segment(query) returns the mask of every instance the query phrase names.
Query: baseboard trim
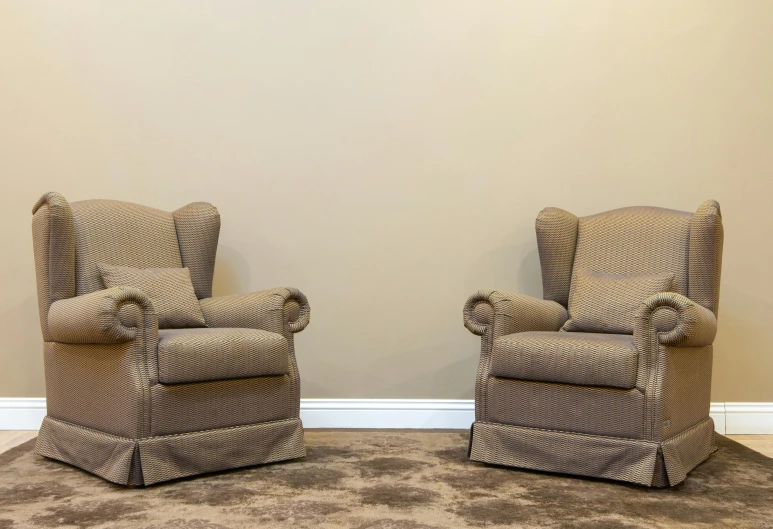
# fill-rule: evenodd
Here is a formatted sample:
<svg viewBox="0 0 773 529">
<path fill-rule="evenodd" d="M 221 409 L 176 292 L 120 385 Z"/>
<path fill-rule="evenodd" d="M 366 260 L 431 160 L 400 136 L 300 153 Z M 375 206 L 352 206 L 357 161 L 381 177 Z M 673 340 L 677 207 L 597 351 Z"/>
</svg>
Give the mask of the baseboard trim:
<svg viewBox="0 0 773 529">
<path fill-rule="evenodd" d="M 773 403 L 769 402 L 760 402 L 756 403 L 725 403 L 725 415 L 726 433 L 731 434 L 773 434 Z"/>
<path fill-rule="evenodd" d="M 469 400 L 407 399 L 301 399 L 301 418 L 306 428 L 445 428 L 468 429 L 474 420 L 474 402 Z M 718 433 L 725 434 L 773 434 L 773 402 L 763 403 L 712 403 L 710 411 Z M 39 428 L 46 411 L 46 398 L 0 398 L 0 430 L 35 430 Z"/>
<path fill-rule="evenodd" d="M 0 430 L 38 430 L 46 413 L 46 398 L 0 398 Z"/>
<path fill-rule="evenodd" d="M 306 428 L 456 428 L 469 429 L 474 420 L 474 400 L 396 399 L 301 399 L 301 418 Z"/>
<path fill-rule="evenodd" d="M 726 424 L 725 407 L 725 403 L 710 403 L 710 416 L 713 420 L 715 424 L 715 431 L 721 434 L 726 434 Z"/>
</svg>

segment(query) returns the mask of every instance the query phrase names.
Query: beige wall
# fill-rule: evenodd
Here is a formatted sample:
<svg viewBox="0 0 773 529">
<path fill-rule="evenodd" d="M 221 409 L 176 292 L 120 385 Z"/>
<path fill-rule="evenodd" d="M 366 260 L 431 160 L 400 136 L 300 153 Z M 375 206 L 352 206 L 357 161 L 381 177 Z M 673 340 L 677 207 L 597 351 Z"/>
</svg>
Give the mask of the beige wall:
<svg viewBox="0 0 773 529">
<path fill-rule="evenodd" d="M 717 198 L 724 213 L 726 236 L 720 324 L 715 356 L 713 401 L 773 401 L 773 285 L 771 278 L 773 214 L 773 1 L 754 1 L 421 1 L 235 1 L 44 2 L 0 1 L 0 152 L 1 198 L 0 397 L 45 395 L 30 232 L 31 206 L 44 191 L 57 190 L 71 200 L 111 197 L 171 210 L 194 200 L 207 200 L 219 207 L 223 219 L 214 293 L 223 294 L 286 285 L 302 288 L 312 303 L 312 323 L 297 339 L 304 397 L 395 398 L 472 398 L 479 341 L 462 326 L 461 310 L 466 297 L 479 288 L 492 287 L 542 295 L 533 221 L 542 206 L 557 206 L 582 215 L 639 203 L 693 211 L 704 199 Z"/>
</svg>

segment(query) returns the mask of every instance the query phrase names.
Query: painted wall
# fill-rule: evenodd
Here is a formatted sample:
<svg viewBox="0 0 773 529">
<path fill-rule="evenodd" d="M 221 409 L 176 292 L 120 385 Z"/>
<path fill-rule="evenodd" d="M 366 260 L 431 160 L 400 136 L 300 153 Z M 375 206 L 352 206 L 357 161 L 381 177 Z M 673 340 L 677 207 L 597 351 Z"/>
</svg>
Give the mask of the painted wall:
<svg viewBox="0 0 773 529">
<path fill-rule="evenodd" d="M 42 193 L 56 189 L 69 199 L 114 198 L 171 210 L 192 201 L 207 200 L 219 207 L 223 222 L 214 293 L 227 294 L 283 285 L 300 287 L 312 302 L 312 324 L 296 338 L 305 398 L 471 398 L 480 341 L 463 328 L 461 313 L 464 300 L 478 288 L 491 287 L 542 295 L 533 223 L 540 208 L 557 205 L 580 216 L 627 205 L 654 205 L 691 211 L 709 197 L 722 203 L 726 234 L 720 317 L 715 356 L 713 401 L 773 401 L 773 284 L 771 280 L 773 212 L 773 1 L 753 1 L 428 1 L 244 1 L 25 2 L 0 0 L 0 235 L 4 245 L 0 261 L 0 397 L 36 397 L 45 395 L 31 243 L 30 208 Z"/>
</svg>

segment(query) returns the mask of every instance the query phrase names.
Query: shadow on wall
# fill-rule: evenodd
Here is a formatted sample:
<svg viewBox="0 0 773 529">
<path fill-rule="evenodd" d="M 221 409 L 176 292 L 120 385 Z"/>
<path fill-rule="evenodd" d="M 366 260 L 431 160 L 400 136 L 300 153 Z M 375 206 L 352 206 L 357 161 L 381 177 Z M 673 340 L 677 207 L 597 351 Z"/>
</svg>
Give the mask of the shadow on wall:
<svg viewBox="0 0 773 529">
<path fill-rule="evenodd" d="M 0 358 L 5 362 L 0 363 L 0 372 L 14 373 L 13 389 L 16 393 L 5 394 L 1 396 L 45 397 L 45 387 L 41 382 L 44 378 L 43 353 L 43 343 L 41 333 L 37 299 L 37 296 L 26 296 L 20 303 L 0 314 L 0 318 L 7 324 L 7 328 L 18 335 L 11 341 L 21 347 L 13 354 L 17 354 L 21 351 L 32 353 L 24 359 L 10 355 Z"/>
<path fill-rule="evenodd" d="M 469 291 L 466 295 L 470 295 L 481 289 L 495 289 L 542 298 L 542 278 L 539 258 L 533 226 L 509 233 L 503 244 L 486 253 L 481 254 L 467 274 L 466 281 Z"/>
<path fill-rule="evenodd" d="M 463 359 L 442 364 L 437 363 L 436 359 L 452 356 L 448 353 L 460 347 L 460 340 L 447 339 L 434 343 L 408 349 L 381 359 L 374 363 L 374 376 L 380 378 L 385 394 L 416 395 L 412 398 L 430 398 L 434 395 L 445 394 L 444 399 L 474 399 L 474 383 L 479 357 L 479 338 L 469 334 L 475 340 L 464 340 L 466 355 Z M 405 366 L 405 376 L 397 383 L 390 383 L 389 379 L 378 374 L 387 372 L 387 366 L 395 364 Z M 470 341 L 470 347 L 465 346 Z"/>
<path fill-rule="evenodd" d="M 541 299 L 543 295 L 542 280 L 542 275 L 538 251 L 535 242 L 531 248 L 522 259 L 521 264 L 518 270 L 518 290 L 520 293 Z"/>
<path fill-rule="evenodd" d="M 760 387 L 770 386 L 770 375 L 773 371 L 773 335 L 768 327 L 759 323 L 773 320 L 773 301 L 754 295 L 730 285 L 723 284 L 721 288 L 718 321 L 718 331 L 714 346 L 712 401 L 732 401 L 741 402 L 761 400 L 758 396 Z M 746 381 L 741 385 L 729 386 L 728 381 Z M 764 351 L 768 354 L 761 355 L 748 353 L 753 350 Z"/>
<path fill-rule="evenodd" d="M 251 269 L 248 261 L 240 252 L 229 246 L 225 245 L 221 242 L 218 246 L 213 282 L 213 296 L 221 296 L 225 295 L 247 293 L 251 282 Z"/>
</svg>

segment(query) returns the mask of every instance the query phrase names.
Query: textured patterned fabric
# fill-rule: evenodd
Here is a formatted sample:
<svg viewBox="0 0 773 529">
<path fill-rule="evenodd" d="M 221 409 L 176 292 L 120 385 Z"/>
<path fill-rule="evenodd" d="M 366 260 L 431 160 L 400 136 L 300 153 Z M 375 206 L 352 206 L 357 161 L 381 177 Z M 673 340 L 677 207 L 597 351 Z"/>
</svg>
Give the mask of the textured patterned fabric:
<svg viewBox="0 0 773 529">
<path fill-rule="evenodd" d="M 35 452 L 40 455 L 68 463 L 88 471 L 112 482 L 124 485 L 135 485 L 143 483 L 130 483 L 129 480 L 136 441 L 135 439 L 113 435 L 46 416 L 43 421 L 36 443 Z"/>
<path fill-rule="evenodd" d="M 495 340 L 492 354 L 491 375 L 496 377 L 573 384 L 585 386 L 601 386 L 628 389 L 634 388 L 636 383 L 638 355 L 632 336 L 609 334 L 552 332 L 523 332 L 504 336 Z"/>
<path fill-rule="evenodd" d="M 189 270 L 185 268 L 136 268 L 98 263 L 97 266 L 106 288 L 121 287 L 135 288 L 146 295 L 152 302 L 158 318 L 158 325 L 160 329 L 169 329 L 193 327 L 206 327 L 206 322 L 200 308 L 199 303 L 194 291 Z"/>
<path fill-rule="evenodd" d="M 172 329 L 159 331 L 158 359 L 159 371 L 159 381 L 163 384 L 174 384 L 287 374 L 289 366 L 289 349 L 287 341 L 282 335 L 261 330 L 219 328 L 215 329 Z"/>
<path fill-rule="evenodd" d="M 47 316 L 50 305 L 57 300 L 69 298 L 75 295 L 75 240 L 72 211 L 69 204 L 63 196 L 58 193 L 52 192 L 43 195 L 33 207 L 33 218 L 32 225 L 39 312 L 42 333 L 44 340 L 49 340 Z"/>
<path fill-rule="evenodd" d="M 51 328 L 58 334 L 61 341 L 45 342 L 44 349 L 47 401 L 47 413 L 52 417 L 76 423 L 111 434 L 142 437 L 150 433 L 150 417 L 148 395 L 152 386 L 158 383 L 157 354 L 158 331 L 155 311 L 147 298 L 136 289 L 119 289 L 106 290 L 57 302 L 52 307 L 50 318 Z M 126 336 L 117 336 L 109 331 L 115 325 L 116 313 L 120 316 L 123 311 L 125 318 L 118 323 L 131 332 L 130 341 L 126 341 Z M 136 310 L 124 311 L 128 306 Z M 110 342 L 125 342 L 119 345 Z"/>
<path fill-rule="evenodd" d="M 168 436 L 161 436 L 140 440 L 139 445 L 143 460 L 141 462 L 145 485 L 192 475 L 304 457 L 306 453 L 303 440 L 303 429 L 300 419 L 294 418 L 221 429 L 195 432 L 187 434 Z"/>
<path fill-rule="evenodd" d="M 548 207 L 540 213 L 536 225 L 545 299 L 542 303 L 521 296 L 482 290 L 472 296 L 464 306 L 465 327 L 481 337 L 481 355 L 476 381 L 476 432 L 496 431 L 473 441 L 473 459 L 492 463 L 618 479 L 656 486 L 675 484 L 710 453 L 713 446 L 709 408 L 711 381 L 712 343 L 715 337 L 723 238 L 722 221 L 718 204 L 708 200 L 693 214 L 651 207 L 624 208 L 579 219 L 563 210 Z M 599 311 L 588 328 L 607 331 L 621 331 L 619 320 L 625 320 L 626 341 L 632 340 L 635 356 L 621 353 L 619 366 L 609 344 L 585 355 L 571 332 L 560 333 L 556 343 L 530 331 L 557 331 L 569 318 L 569 312 L 557 313 L 552 305 L 568 304 L 586 314 Z M 600 289 L 605 295 L 587 294 L 587 269 L 599 274 L 652 275 L 674 276 L 669 293 L 659 284 L 637 296 L 629 286 Z M 641 443 L 649 443 L 646 468 L 641 467 L 642 456 L 628 457 Z M 603 447 L 584 438 L 588 435 L 604 437 Z M 575 328 L 572 321 L 563 330 Z"/>
<path fill-rule="evenodd" d="M 81 295 L 105 288 L 96 264 L 103 263 L 140 268 L 181 268 L 182 264 L 174 221 L 171 213 L 131 203 L 107 200 L 89 200 L 72 203 L 75 238 L 76 272 L 76 294 Z"/>
<path fill-rule="evenodd" d="M 219 428 L 297 417 L 297 371 L 286 375 L 227 380 L 198 383 L 169 385 L 157 384 L 151 388 L 150 397 L 153 404 L 153 412 L 151 430 L 151 435 L 164 435 Z"/>
<path fill-rule="evenodd" d="M 538 429 L 492 423 L 477 422 L 473 425 L 470 452 L 470 459 L 492 464 L 522 467 L 545 471 L 605 478 L 636 483 L 647 486 L 675 486 L 686 479 L 687 473 L 704 460 L 715 450 L 713 421 L 708 417 L 697 425 L 662 443 L 650 441 Z M 667 479 L 657 474 L 656 464 L 658 456 L 662 450 Z"/>
<path fill-rule="evenodd" d="M 308 324 L 310 311 L 306 297 L 296 289 L 282 288 L 242 296 L 210 297 L 220 219 L 215 208 L 205 203 L 192 204 L 171 213 L 124 202 L 95 200 L 70 204 L 59 193 L 44 194 L 33 210 L 33 238 L 46 371 L 47 414 L 38 444 L 39 454 L 71 463 L 119 484 L 144 484 L 206 472 L 303 456 L 304 451 L 300 419 L 300 386 L 293 336 Z M 195 316 L 197 325 L 232 328 L 160 330 L 158 313 L 168 317 L 152 286 L 103 288 L 98 263 L 120 268 L 170 268 L 185 275 L 185 285 L 175 285 L 169 291 L 172 298 L 180 297 L 187 286 L 187 308 L 177 316 Z M 161 291 L 172 283 L 163 279 Z M 156 276 L 171 273 L 155 270 Z"/>
<path fill-rule="evenodd" d="M 657 443 L 641 440 L 607 437 L 490 423 L 477 422 L 473 425 L 471 459 L 492 464 L 523 467 L 547 471 L 620 480 L 647 486 L 651 485 L 658 447 Z"/>
<path fill-rule="evenodd" d="M 717 323 L 716 316 L 709 310 L 703 307 L 686 297 L 678 294 L 666 292 L 649 297 L 639 308 L 635 322 L 635 335 L 643 337 L 653 330 L 658 330 L 653 321 L 657 313 L 664 308 L 671 309 L 677 317 L 677 324 L 671 331 L 659 333 L 658 339 L 660 343 L 671 345 L 688 346 L 698 346 L 709 345 L 713 343 L 717 330 Z"/>
<path fill-rule="evenodd" d="M 720 284 L 724 235 L 720 207 L 716 201 L 710 200 L 702 203 L 692 219 L 690 231 L 689 284 L 688 297 L 700 305 L 718 315 Z"/>
<path fill-rule="evenodd" d="M 534 331 L 558 331 L 568 317 L 566 309 L 557 302 L 539 299 L 527 296 L 492 290 L 481 290 L 471 296 L 464 306 L 463 314 L 465 327 L 473 333 L 482 337 L 481 354 L 476 379 L 475 394 L 476 420 L 482 420 L 487 416 L 486 409 L 488 401 L 486 397 L 491 366 L 492 347 L 496 338 L 517 332 Z"/>
<path fill-rule="evenodd" d="M 637 439 L 643 438 L 644 404 L 644 395 L 637 389 L 628 390 L 520 380 L 490 377 L 488 383 L 487 421 L 546 429 Z"/>
<path fill-rule="evenodd" d="M 571 213 L 558 208 L 545 208 L 539 213 L 535 224 L 538 248 L 542 273 L 544 299 L 557 302 L 566 307 L 568 303 L 574 257 L 576 248 L 579 219 Z"/>
<path fill-rule="evenodd" d="M 112 482 L 123 485 L 150 485 L 163 481 L 209 472 L 267 463 L 305 456 L 302 424 L 298 418 L 174 435 L 134 439 L 111 435 L 66 422 L 46 417 L 36 443 L 37 454 L 77 466 Z"/>
<path fill-rule="evenodd" d="M 714 440 L 714 424 L 712 418 L 707 418 L 690 428 L 683 431 L 675 436 L 668 439 L 661 444 L 665 467 L 669 483 L 674 485 L 684 481 L 689 471 L 707 458 L 717 449 Z"/>
<path fill-rule="evenodd" d="M 47 396 L 47 417 L 77 424 L 109 434 L 126 437 L 142 437 L 149 434 L 150 426 L 146 411 L 147 402 L 143 395 L 149 392 L 150 384 L 143 372 L 143 361 L 133 341 L 120 344 L 69 344 L 50 342 L 44 343 L 44 355 Z"/>
<path fill-rule="evenodd" d="M 661 449 L 657 453 L 655 465 L 651 486 L 658 488 L 667 487 L 669 484 L 667 473 L 665 467 L 665 462 Z"/>
<path fill-rule="evenodd" d="M 137 331 L 134 325 L 127 325 L 121 321 L 120 310 L 128 304 L 135 304 L 140 306 L 150 320 L 147 324 L 157 327 L 155 309 L 149 298 L 138 289 L 129 287 L 114 287 L 81 296 L 60 300 L 52 304 L 48 316 L 48 324 L 52 342 L 95 344 L 104 343 L 120 343 L 136 339 Z"/>
<path fill-rule="evenodd" d="M 605 273 L 624 274 L 651 274 L 674 273 L 672 288 L 674 292 L 687 295 L 690 229 L 692 214 L 683 212 L 651 207 L 629 207 L 580 218 L 570 294 L 575 287 L 575 281 L 578 271 L 584 269 Z"/>
<path fill-rule="evenodd" d="M 645 412 L 649 438 L 660 440 L 676 433 L 683 427 L 690 426 L 709 415 L 710 402 L 712 344 L 716 331 L 716 319 L 711 312 L 683 296 L 673 293 L 653 295 L 641 307 L 635 324 L 634 341 L 640 355 L 640 365 L 647 366 L 640 370 L 637 385 L 647 396 Z M 676 327 L 670 332 L 658 332 L 653 320 L 655 314 L 664 307 L 671 309 L 677 314 L 678 320 Z"/>
<path fill-rule="evenodd" d="M 576 271 L 573 286 L 569 300 L 568 310 L 570 318 L 561 329 L 565 331 L 573 331 L 624 334 L 633 334 L 634 321 L 640 305 L 649 297 L 656 294 L 670 291 L 674 277 L 673 273 L 655 274 L 608 274 L 582 269 Z"/>
<path fill-rule="evenodd" d="M 221 221 L 217 209 L 209 203 L 197 202 L 185 206 L 173 212 L 173 217 L 177 235 L 183 266 L 189 269 L 196 294 L 199 299 L 212 297 L 212 283 Z"/>
<path fill-rule="evenodd" d="M 660 390 L 660 402 L 656 404 L 660 418 L 660 439 L 667 439 L 708 417 L 710 408 L 713 352 L 713 346 L 709 345 L 701 347 L 682 347 L 661 345 L 658 367 L 661 371 L 662 380 Z"/>
<path fill-rule="evenodd" d="M 277 288 L 246 294 L 240 294 L 210 298 L 201 300 L 201 307 L 208 325 L 212 327 L 238 327 L 262 329 L 283 334 L 300 332 L 308 325 L 310 317 L 310 308 L 306 298 L 298 289 L 288 288 Z"/>
<path fill-rule="evenodd" d="M 310 323 L 310 307 L 306 295 L 294 288 L 276 288 L 253 293 L 214 297 L 201 300 L 201 308 L 210 327 L 255 328 L 283 334 L 288 342 L 290 350 L 290 368 L 289 372 L 290 392 L 290 401 L 294 404 L 293 417 L 300 416 L 300 385 L 297 362 L 294 350 L 294 334 L 303 330 Z"/>
</svg>

